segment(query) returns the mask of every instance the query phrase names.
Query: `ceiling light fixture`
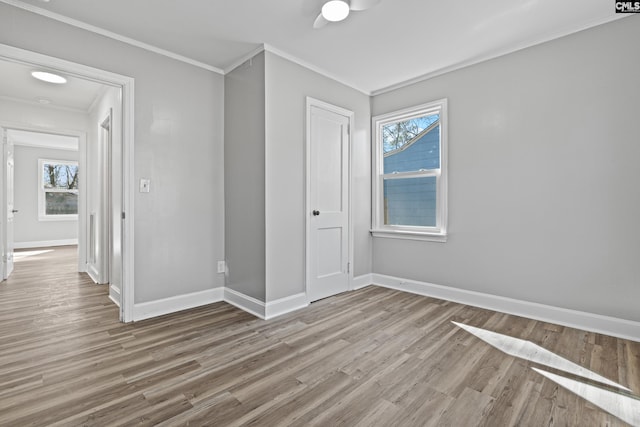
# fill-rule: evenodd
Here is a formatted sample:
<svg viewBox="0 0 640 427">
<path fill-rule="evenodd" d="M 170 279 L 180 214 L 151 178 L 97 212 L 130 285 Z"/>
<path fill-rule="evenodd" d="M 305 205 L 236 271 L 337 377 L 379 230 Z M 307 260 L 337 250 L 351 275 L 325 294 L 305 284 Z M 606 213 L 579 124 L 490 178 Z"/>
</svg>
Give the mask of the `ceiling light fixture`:
<svg viewBox="0 0 640 427">
<path fill-rule="evenodd" d="M 325 3 L 322 7 L 322 16 L 328 21 L 332 22 L 336 22 L 344 20 L 349 14 L 350 8 L 348 3 L 342 0 L 332 0 Z"/>
<path fill-rule="evenodd" d="M 36 79 L 50 83 L 59 84 L 63 84 L 67 82 L 67 79 L 59 75 L 47 72 L 41 71 L 35 71 L 30 74 Z"/>
</svg>

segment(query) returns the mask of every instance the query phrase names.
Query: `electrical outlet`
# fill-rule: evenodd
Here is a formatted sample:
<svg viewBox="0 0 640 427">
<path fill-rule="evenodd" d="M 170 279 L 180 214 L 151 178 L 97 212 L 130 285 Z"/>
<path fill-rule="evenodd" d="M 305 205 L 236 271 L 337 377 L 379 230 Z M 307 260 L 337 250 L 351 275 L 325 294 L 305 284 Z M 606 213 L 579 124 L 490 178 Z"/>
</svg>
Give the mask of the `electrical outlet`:
<svg viewBox="0 0 640 427">
<path fill-rule="evenodd" d="M 225 273 L 226 271 L 226 265 L 225 261 L 218 261 L 217 266 L 217 273 Z"/>
</svg>

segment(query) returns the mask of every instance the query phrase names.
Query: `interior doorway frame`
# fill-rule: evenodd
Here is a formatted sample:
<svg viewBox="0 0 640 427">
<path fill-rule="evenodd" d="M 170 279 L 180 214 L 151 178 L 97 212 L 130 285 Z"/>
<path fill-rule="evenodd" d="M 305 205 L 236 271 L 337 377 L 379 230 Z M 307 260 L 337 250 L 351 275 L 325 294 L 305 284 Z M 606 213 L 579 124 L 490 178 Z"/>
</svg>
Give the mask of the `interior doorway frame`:
<svg viewBox="0 0 640 427">
<path fill-rule="evenodd" d="M 78 142 L 78 165 L 81 171 L 85 170 L 87 162 L 86 153 L 86 133 L 82 131 L 58 128 L 47 128 L 29 124 L 4 121 L 0 121 L 0 127 L 7 131 L 15 130 L 52 135 L 57 135 L 77 138 Z M 86 272 L 86 240 L 83 240 L 82 235 L 86 218 L 86 211 L 87 207 L 86 200 L 87 173 L 82 172 L 79 177 L 78 190 L 78 272 Z M 4 225 L 4 216 L 2 218 L 3 223 Z"/>
<path fill-rule="evenodd" d="M 134 79 L 130 77 L 46 55 L 3 44 L 0 44 L 0 59 L 36 67 L 43 67 L 48 69 L 121 89 L 122 119 L 122 276 L 120 312 L 120 321 L 129 322 L 133 321 L 134 297 L 134 197 L 133 185 L 135 181 L 134 168 Z M 79 239 L 87 239 L 86 232 L 81 226 L 79 235 Z M 79 220 L 79 225 L 87 219 Z M 2 222 L 6 219 L 2 213 Z"/>
</svg>

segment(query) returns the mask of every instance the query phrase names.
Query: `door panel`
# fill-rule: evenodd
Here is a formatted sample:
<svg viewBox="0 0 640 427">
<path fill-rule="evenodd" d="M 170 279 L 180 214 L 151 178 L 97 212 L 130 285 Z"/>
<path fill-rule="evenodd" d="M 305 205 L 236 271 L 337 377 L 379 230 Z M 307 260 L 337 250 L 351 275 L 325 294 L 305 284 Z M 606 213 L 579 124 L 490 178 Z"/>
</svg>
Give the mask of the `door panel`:
<svg viewBox="0 0 640 427">
<path fill-rule="evenodd" d="M 349 117 L 316 105 L 310 105 L 308 117 L 308 156 L 308 223 L 307 290 L 309 302 L 347 291 L 349 287 L 348 265 L 349 259 L 348 237 L 349 233 L 348 191 L 349 127 Z"/>
<path fill-rule="evenodd" d="M 341 274 L 343 266 L 342 257 L 342 228 L 317 228 L 317 243 L 316 254 L 317 272 L 318 278 L 323 278 L 335 274 Z"/>
</svg>

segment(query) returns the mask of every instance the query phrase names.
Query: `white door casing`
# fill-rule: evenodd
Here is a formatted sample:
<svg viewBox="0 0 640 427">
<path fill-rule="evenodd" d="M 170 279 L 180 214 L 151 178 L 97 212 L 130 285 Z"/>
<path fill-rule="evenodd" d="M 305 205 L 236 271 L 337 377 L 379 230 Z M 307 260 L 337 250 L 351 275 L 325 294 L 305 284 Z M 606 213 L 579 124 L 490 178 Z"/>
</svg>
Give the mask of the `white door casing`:
<svg viewBox="0 0 640 427">
<path fill-rule="evenodd" d="M 3 144 L 3 157 L 4 161 L 3 174 L 4 179 L 3 185 L 4 201 L 3 206 L 6 207 L 3 235 L 3 252 L 2 256 L 3 266 L 2 270 L 3 280 L 8 278 L 13 271 L 14 243 L 14 215 L 17 211 L 14 206 L 14 152 L 12 142 L 8 139 L 6 129 L 2 127 L 1 133 Z"/>
<path fill-rule="evenodd" d="M 349 176 L 350 130 L 353 113 L 343 109 L 308 97 L 307 103 L 307 204 L 305 213 L 307 226 L 306 256 L 307 296 L 309 302 L 314 301 L 349 290 L 350 284 L 350 217 Z"/>
<path fill-rule="evenodd" d="M 134 166 L 134 79 L 126 76 L 72 62 L 3 44 L 0 44 L 0 60 L 15 61 L 62 72 L 63 73 L 95 81 L 102 84 L 120 88 L 121 116 L 122 123 L 120 129 L 122 141 L 120 166 L 121 164 L 120 190 L 122 195 L 120 200 L 121 232 L 120 252 L 121 268 L 120 274 L 121 284 L 120 319 L 125 322 L 133 321 L 134 297 L 134 222 L 134 198 L 133 185 L 135 181 Z M 3 221 L 6 225 L 6 216 Z"/>
</svg>

